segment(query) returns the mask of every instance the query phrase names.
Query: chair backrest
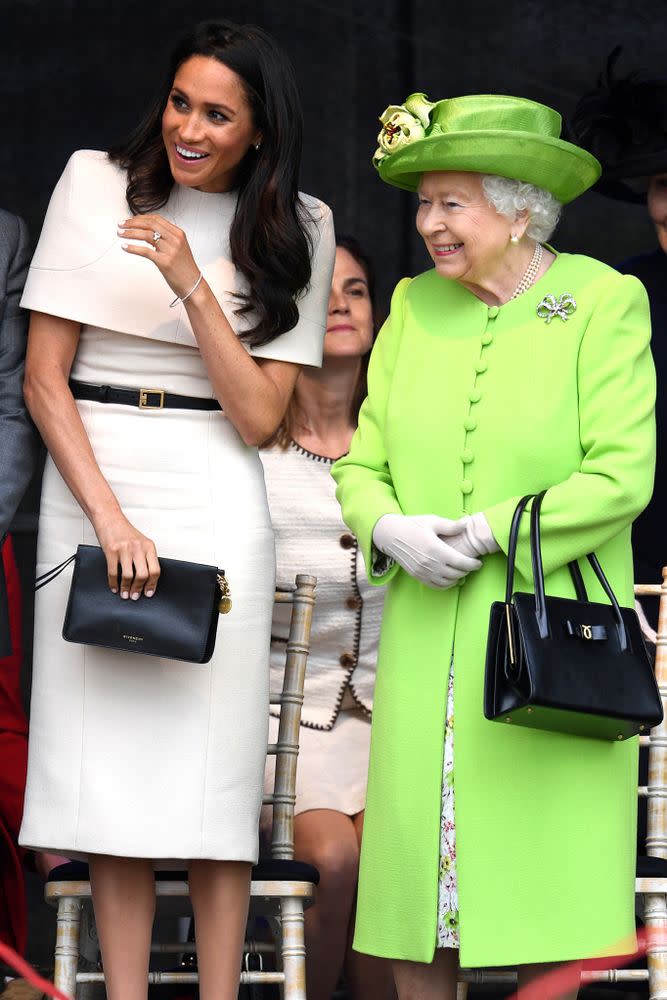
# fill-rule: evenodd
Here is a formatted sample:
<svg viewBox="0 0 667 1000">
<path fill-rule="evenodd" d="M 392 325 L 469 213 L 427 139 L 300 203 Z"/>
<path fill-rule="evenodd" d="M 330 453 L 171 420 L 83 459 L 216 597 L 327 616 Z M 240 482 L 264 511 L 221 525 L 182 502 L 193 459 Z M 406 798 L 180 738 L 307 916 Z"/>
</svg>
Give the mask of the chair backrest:
<svg viewBox="0 0 667 1000">
<path fill-rule="evenodd" d="M 659 598 L 659 614 L 657 634 L 655 669 L 656 679 L 660 690 L 665 711 L 665 717 L 660 725 L 652 729 L 648 737 L 642 738 L 641 742 L 648 747 L 648 785 L 640 788 L 640 794 L 648 799 L 646 849 L 646 855 L 667 859 L 667 566 L 662 570 L 663 584 L 636 584 L 635 589 L 636 596 L 655 596 Z"/>
<path fill-rule="evenodd" d="M 267 753 L 276 757 L 275 776 L 273 793 L 264 796 L 263 803 L 273 805 L 273 816 L 271 840 L 271 858 L 292 860 L 294 856 L 294 811 L 296 795 L 296 776 L 299 745 L 299 732 L 304 690 L 305 673 L 309 646 L 316 582 L 316 577 L 299 573 L 296 577 L 296 585 L 294 591 L 277 591 L 275 602 L 292 604 L 289 632 L 286 647 L 286 659 L 282 690 L 279 696 L 271 698 L 271 704 L 281 704 L 277 744 L 268 745 Z"/>
</svg>

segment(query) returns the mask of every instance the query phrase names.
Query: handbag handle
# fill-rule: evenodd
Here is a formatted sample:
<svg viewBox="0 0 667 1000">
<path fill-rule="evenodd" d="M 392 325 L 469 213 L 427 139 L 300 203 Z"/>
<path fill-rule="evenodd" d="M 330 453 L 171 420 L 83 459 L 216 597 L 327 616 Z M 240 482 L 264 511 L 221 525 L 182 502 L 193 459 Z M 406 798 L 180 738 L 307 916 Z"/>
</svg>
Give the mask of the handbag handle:
<svg viewBox="0 0 667 1000">
<path fill-rule="evenodd" d="M 535 595 L 536 615 L 540 637 L 545 639 L 550 635 L 547 611 L 541 548 L 540 515 L 542 502 L 547 491 L 543 491 L 534 498 L 531 510 L 530 533 L 531 560 Z M 597 558 L 594 553 L 588 553 L 587 558 L 599 582 L 610 601 L 618 635 L 620 651 L 625 653 L 629 644 L 625 626 L 617 600 Z M 571 573 L 573 564 L 569 564 Z M 582 584 L 581 574 L 577 567 Z"/>
<path fill-rule="evenodd" d="M 505 603 L 510 605 L 514 586 L 514 572 L 520 522 L 522 516 L 529 501 L 534 498 L 535 494 L 528 494 L 520 500 L 515 510 L 511 524 L 508 549 L 508 561 L 506 585 Z M 572 579 L 577 599 L 581 601 L 588 601 L 587 594 L 581 571 L 577 562 L 573 561 L 567 565 Z"/>
<path fill-rule="evenodd" d="M 35 592 L 49 583 L 64 571 L 64 570 L 76 557 L 76 552 L 57 566 L 52 568 L 35 579 Z"/>
<path fill-rule="evenodd" d="M 534 494 L 528 494 L 521 498 L 514 512 L 511 524 L 510 531 L 507 558 L 507 573 L 506 580 L 505 605 L 511 604 L 512 595 L 514 587 L 514 576 L 516 553 L 520 523 L 521 518 L 529 501 L 533 498 Z"/>
</svg>

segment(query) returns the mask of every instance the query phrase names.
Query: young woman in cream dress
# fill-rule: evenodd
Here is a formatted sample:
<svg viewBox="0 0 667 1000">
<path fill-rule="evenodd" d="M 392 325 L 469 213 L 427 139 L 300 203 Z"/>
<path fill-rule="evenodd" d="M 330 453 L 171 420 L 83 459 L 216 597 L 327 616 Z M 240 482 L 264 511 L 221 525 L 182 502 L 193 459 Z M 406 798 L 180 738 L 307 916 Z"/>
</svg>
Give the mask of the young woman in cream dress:
<svg viewBox="0 0 667 1000">
<path fill-rule="evenodd" d="M 53 195 L 22 303 L 32 310 L 26 381 L 27 403 L 49 449 L 40 519 L 38 574 L 61 562 L 82 542 L 101 545 L 108 561 L 109 585 L 121 600 L 149 600 L 158 588 L 160 555 L 224 566 L 233 592 L 233 611 L 221 621 L 212 662 L 202 666 L 65 643 L 60 635 L 70 579 L 66 573 L 38 593 L 28 782 L 22 843 L 88 859 L 109 1000 L 144 998 L 154 902 L 153 869 L 175 861 L 189 868 L 203 998 L 236 998 L 252 862 L 256 860 L 268 713 L 268 655 L 274 584 L 273 537 L 257 445 L 273 433 L 283 415 L 302 364 L 320 364 L 334 246 L 329 208 L 297 192 L 301 114 L 291 67 L 273 41 L 258 29 L 211 21 L 195 29 L 175 51 L 162 97 L 127 143 L 110 154 L 82 151 L 73 155 Z M 133 389 L 135 405 L 108 401 L 105 385 Z M 145 388 L 175 394 L 167 408 L 159 394 L 141 395 Z"/>
</svg>

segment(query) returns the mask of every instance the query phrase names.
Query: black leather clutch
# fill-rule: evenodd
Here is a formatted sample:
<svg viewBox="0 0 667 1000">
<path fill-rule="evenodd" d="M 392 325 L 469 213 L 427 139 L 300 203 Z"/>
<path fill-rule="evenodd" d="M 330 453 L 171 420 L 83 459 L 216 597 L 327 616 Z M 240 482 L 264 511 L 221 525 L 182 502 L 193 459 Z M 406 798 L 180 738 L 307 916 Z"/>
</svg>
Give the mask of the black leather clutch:
<svg viewBox="0 0 667 1000">
<path fill-rule="evenodd" d="M 48 583 L 74 559 L 74 568 L 62 633 L 67 641 L 198 663 L 207 663 L 211 658 L 215 645 L 219 613 L 231 607 L 225 572 L 213 566 L 160 557 L 161 574 L 154 597 L 135 600 L 122 599 L 108 588 L 107 565 L 102 548 L 79 544 L 76 554 L 37 580 L 36 590 Z"/>
<path fill-rule="evenodd" d="M 505 601 L 492 604 L 485 667 L 484 715 L 492 721 L 607 740 L 623 740 L 658 725 L 664 716 L 661 697 L 643 641 L 639 621 L 634 610 L 620 607 L 595 555 L 586 557 L 611 603 L 589 602 L 578 563 L 569 564 L 577 599 L 545 596 L 541 551 L 539 519 L 544 492 L 532 498 L 530 542 L 535 593 L 513 593 L 514 568 L 520 519 L 531 496 L 522 498 L 514 514 L 510 534 Z"/>
</svg>

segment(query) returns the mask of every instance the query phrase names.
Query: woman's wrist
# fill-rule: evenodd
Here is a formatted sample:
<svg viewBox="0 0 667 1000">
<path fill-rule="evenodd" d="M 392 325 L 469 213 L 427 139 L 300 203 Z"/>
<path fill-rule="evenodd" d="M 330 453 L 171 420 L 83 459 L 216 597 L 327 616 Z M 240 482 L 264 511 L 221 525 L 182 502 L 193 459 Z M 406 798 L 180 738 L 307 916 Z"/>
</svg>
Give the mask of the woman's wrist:
<svg viewBox="0 0 667 1000">
<path fill-rule="evenodd" d="M 98 526 L 117 517 L 124 517 L 121 507 L 117 499 L 109 487 L 109 495 L 105 496 L 95 497 L 81 504 L 91 523 L 96 530 Z"/>
<path fill-rule="evenodd" d="M 200 269 L 197 276 L 185 291 L 175 297 L 170 304 L 170 308 L 175 308 L 179 303 L 183 304 L 195 294 L 203 281 L 203 273 Z"/>
<path fill-rule="evenodd" d="M 225 319 L 223 310 L 213 293 L 205 278 L 202 275 L 202 280 L 197 283 L 197 287 L 183 300 L 183 304 L 191 320 L 197 318 L 201 318 L 209 314 L 211 310 L 217 306 Z"/>
</svg>

